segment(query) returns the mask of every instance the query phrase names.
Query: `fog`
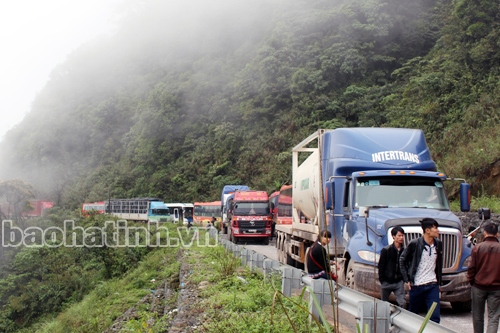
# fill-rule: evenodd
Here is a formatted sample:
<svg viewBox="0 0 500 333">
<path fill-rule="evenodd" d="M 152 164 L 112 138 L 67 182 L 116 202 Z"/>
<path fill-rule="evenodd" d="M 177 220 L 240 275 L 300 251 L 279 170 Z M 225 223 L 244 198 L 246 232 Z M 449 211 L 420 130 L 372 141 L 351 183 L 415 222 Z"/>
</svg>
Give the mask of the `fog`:
<svg viewBox="0 0 500 333">
<path fill-rule="evenodd" d="M 52 0 L 42 5 L 35 3 L 26 12 L 17 7 L 8 24 L 15 27 L 15 34 L 9 37 L 11 51 L 1 59 L 6 74 L 1 78 L 5 99 L 0 100 L 0 111 L 5 116 L 4 127 L 0 129 L 0 136 L 4 135 L 6 130 L 16 124 L 17 131 L 11 130 L 9 141 L 0 148 L 9 152 L 0 151 L 6 160 L 13 161 L 12 165 L 2 165 L 1 179 L 23 178 L 45 193 L 61 192 L 69 179 L 75 179 L 86 169 L 92 168 L 91 161 L 74 161 L 75 155 L 83 155 L 100 147 L 102 140 L 126 135 L 130 128 L 116 125 L 117 119 L 132 118 L 133 114 L 112 105 L 105 105 L 108 122 L 101 127 L 88 123 L 103 106 L 98 105 L 120 90 L 128 94 L 133 91 L 150 87 L 130 87 L 127 77 L 133 77 L 135 71 L 142 74 L 148 65 L 182 71 L 182 63 L 201 73 L 204 69 L 191 64 L 207 54 L 217 60 L 217 55 L 231 54 L 237 50 L 243 53 L 257 51 L 240 47 L 246 43 L 251 44 L 254 39 L 262 38 L 269 18 L 277 13 L 286 0 L 207 0 L 173 1 L 155 0 L 145 1 L 121 0 L 96 1 L 68 4 L 61 0 Z M 77 117 L 82 121 L 75 124 L 72 117 Z M 27 134 L 38 139 L 30 141 Z M 16 157 L 23 160 L 14 161 Z"/>
</svg>

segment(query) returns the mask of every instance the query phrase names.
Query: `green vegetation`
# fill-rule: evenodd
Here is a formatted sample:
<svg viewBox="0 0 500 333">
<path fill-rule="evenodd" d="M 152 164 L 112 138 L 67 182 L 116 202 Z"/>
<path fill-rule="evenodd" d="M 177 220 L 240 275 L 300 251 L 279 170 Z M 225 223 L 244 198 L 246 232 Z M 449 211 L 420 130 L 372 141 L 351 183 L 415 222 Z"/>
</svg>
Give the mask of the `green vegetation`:
<svg viewBox="0 0 500 333">
<path fill-rule="evenodd" d="M 61 322 L 67 321 L 70 328 L 60 332 L 76 331 L 78 327 L 83 326 L 82 332 L 95 332 L 97 327 L 104 328 L 110 325 L 109 321 L 119 315 L 154 286 L 150 281 L 153 277 L 157 280 L 166 278 L 178 270 L 179 265 L 175 257 L 178 248 L 170 247 L 151 247 L 145 246 L 115 247 L 102 246 L 90 247 L 42 246 L 44 247 L 25 247 L 19 250 L 10 264 L 5 267 L 0 280 L 0 298 L 1 302 L 0 319 L 0 332 L 13 332 L 22 327 L 27 327 L 27 332 L 32 330 L 31 325 L 39 321 L 41 317 L 50 317 L 65 309 L 72 304 L 85 300 L 60 318 Z M 82 220 L 79 225 L 85 229 L 102 226 L 111 217 L 98 215 Z M 188 243 L 189 235 L 185 233 L 178 233 L 174 224 L 168 224 L 170 237 L 182 238 Z M 113 237 L 112 230 L 105 230 L 102 234 L 96 233 L 96 237 Z M 128 236 L 130 241 L 136 241 L 136 233 L 130 232 Z M 106 306 L 100 313 L 96 312 L 95 304 Z M 160 233 L 164 244 L 168 233 L 164 231 Z M 141 224 L 129 224 L 129 227 L 141 227 Z M 118 234 L 123 242 L 126 235 Z M 96 244 L 101 244 L 101 240 L 96 240 Z M 141 239 L 145 234 L 138 234 Z M 96 322 L 89 323 L 90 318 Z"/>
<path fill-rule="evenodd" d="M 137 5 L 123 19 L 116 35 L 85 44 L 56 69 L 23 122 L 7 134 L 1 145 L 2 160 L 10 161 L 0 167 L 1 178 L 22 178 L 33 184 L 39 195 L 53 199 L 59 206 L 74 209 L 86 201 L 99 201 L 110 197 L 158 196 L 168 201 L 192 202 L 217 199 L 223 184 L 241 183 L 269 191 L 291 180 L 291 148 L 318 128 L 349 126 L 413 127 L 423 129 L 440 170 L 451 176 L 465 178 L 472 183 L 473 194 L 500 195 L 496 171 L 500 150 L 496 130 L 498 126 L 500 57 L 497 1 L 409 0 L 257 1 L 217 2 L 206 6 L 199 2 L 201 14 L 196 26 L 182 14 L 175 21 L 169 18 L 169 2 L 157 0 Z"/>
<path fill-rule="evenodd" d="M 0 196 L 9 196 L 19 208 L 32 195 L 56 202 L 52 215 L 43 220 L 14 220 L 15 226 L 61 226 L 64 220 L 76 220 L 82 227 L 103 227 L 104 217 L 95 216 L 86 220 L 75 219 L 83 201 L 101 201 L 111 197 L 160 197 L 166 202 L 216 201 L 224 184 L 245 184 L 268 192 L 291 180 L 291 148 L 319 128 L 369 126 L 422 128 L 439 169 L 451 177 L 465 178 L 472 184 L 473 210 L 485 206 L 498 213 L 500 144 L 497 131 L 500 126 L 500 23 L 498 19 L 498 0 L 313 0 L 309 1 L 267 0 L 198 2 L 198 17 L 184 7 L 172 19 L 171 1 L 154 0 L 133 4 L 125 12 L 115 35 L 98 39 L 82 46 L 58 66 L 21 124 L 10 130 L 0 144 Z M 49 322 L 57 315 L 72 329 L 105 328 L 113 318 L 145 293 L 154 270 L 164 278 L 177 269 L 153 266 L 155 256 L 171 257 L 167 250 L 150 247 L 113 248 L 105 247 L 82 247 L 0 248 L 0 332 L 29 331 L 43 319 Z M 235 331 L 257 323 L 254 313 L 241 314 L 256 307 L 243 296 L 258 287 L 267 292 L 275 289 L 251 272 L 240 272 L 249 284 L 240 286 L 234 272 L 236 264 L 227 258 L 208 279 L 208 290 L 227 290 L 216 300 L 205 294 L 206 310 L 218 319 L 220 306 L 225 309 L 221 320 Z M 254 295 L 262 316 L 281 309 Z M 129 324 L 133 330 L 145 329 L 147 310 L 142 318 Z M 109 308 L 98 308 L 109 317 L 89 314 L 104 301 Z M 221 327 L 215 320 L 206 327 L 216 332 Z M 50 322 L 51 331 L 63 330 L 58 322 Z M 457 187 L 448 188 L 449 195 L 456 199 Z M 252 329 L 271 330 L 268 322 Z M 200 253 L 199 258 L 210 258 L 211 253 Z M 133 283 L 121 282 L 134 274 Z M 284 316 L 276 315 L 272 319 L 275 324 Z M 118 290 L 129 291 L 126 299 Z M 284 307 L 294 307 L 288 299 Z M 151 260 L 151 267 L 141 266 Z"/>
<path fill-rule="evenodd" d="M 274 276 L 264 278 L 263 273 L 241 266 L 241 260 L 211 240 L 212 247 L 198 246 L 196 242 L 185 248 L 168 247 L 155 249 L 143 257 L 137 266 L 122 276 L 99 282 L 80 302 L 68 302 L 60 314 L 47 313 L 45 317 L 24 329 L 4 331 L 22 333 L 35 331 L 41 333 L 47 332 L 56 333 L 61 332 L 90 333 L 103 331 L 110 327 L 115 319 L 132 307 L 136 315 L 122 326 L 121 332 L 166 332 L 176 312 L 171 310 L 167 315 L 153 311 L 151 301 L 141 302 L 139 301 L 178 273 L 182 264 L 178 259 L 182 253 L 182 262 L 189 268 L 184 279 L 186 287 L 191 286 L 195 291 L 200 289 L 193 313 L 202 313 L 205 320 L 198 330 L 205 332 L 322 332 L 332 331 L 330 327 L 320 325 L 315 322 L 310 323 L 307 303 L 297 296 L 286 298 L 280 292 L 281 277 Z M 160 305 L 169 309 L 176 309 L 178 293 L 176 291 Z M 200 229 L 200 238 L 205 238 L 205 231 Z M 190 236 L 186 235 L 185 241 L 189 241 Z M 172 231 L 176 226 L 170 224 Z"/>
</svg>

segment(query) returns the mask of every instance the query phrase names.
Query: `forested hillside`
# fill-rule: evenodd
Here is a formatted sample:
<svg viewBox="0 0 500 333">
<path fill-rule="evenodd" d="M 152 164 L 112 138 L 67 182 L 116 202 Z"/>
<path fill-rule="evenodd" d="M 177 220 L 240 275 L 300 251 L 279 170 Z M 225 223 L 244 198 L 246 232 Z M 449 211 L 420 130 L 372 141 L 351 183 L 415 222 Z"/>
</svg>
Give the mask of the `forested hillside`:
<svg viewBox="0 0 500 333">
<path fill-rule="evenodd" d="M 7 134 L 0 147 L 2 159 L 1 180 L 23 178 L 36 188 L 39 195 L 67 208 L 77 208 L 82 202 L 114 197 L 158 196 L 170 201 L 216 200 L 223 184 L 242 183 L 268 191 L 291 180 L 291 148 L 318 128 L 334 128 L 342 126 L 382 126 L 422 128 L 440 169 L 456 177 L 464 177 L 473 182 L 475 192 L 498 194 L 496 163 L 500 157 L 500 142 L 497 138 L 500 102 L 500 6 L 497 0 L 319 0 L 303 1 L 275 0 L 187 1 L 180 7 L 173 7 L 170 1 L 147 1 L 126 10 L 116 34 L 83 45 L 54 70 L 48 83 L 33 103 L 32 110 L 21 123 Z"/>
</svg>

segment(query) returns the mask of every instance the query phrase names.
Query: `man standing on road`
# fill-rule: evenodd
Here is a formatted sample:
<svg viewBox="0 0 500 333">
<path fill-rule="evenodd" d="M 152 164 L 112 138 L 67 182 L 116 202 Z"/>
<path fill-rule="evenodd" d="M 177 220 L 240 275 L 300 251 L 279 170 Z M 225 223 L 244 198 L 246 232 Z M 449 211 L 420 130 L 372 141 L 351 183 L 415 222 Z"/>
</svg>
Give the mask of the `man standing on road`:
<svg viewBox="0 0 500 333">
<path fill-rule="evenodd" d="M 483 333 L 484 327 L 484 321 L 485 303 L 487 303 L 488 311 L 488 316 L 487 333 L 496 333 L 498 329 L 500 314 L 500 244 L 498 238 L 498 226 L 492 222 L 484 226 L 483 231 L 484 240 L 480 243 L 473 247 L 470 262 L 468 268 L 468 280 L 471 285 L 472 311 L 474 333 Z"/>
<path fill-rule="evenodd" d="M 381 286 L 381 299 L 384 301 L 389 301 L 390 295 L 393 291 L 398 304 L 401 308 L 405 308 L 406 302 L 404 285 L 399 262 L 400 256 L 404 249 L 404 231 L 400 226 L 396 226 L 390 231 L 393 239 L 393 243 L 385 247 L 381 251 L 378 266 L 378 273 Z"/>
<path fill-rule="evenodd" d="M 440 303 L 439 286 L 441 285 L 442 273 L 442 242 L 437 238 L 439 237 L 438 222 L 431 218 L 425 218 L 420 221 L 423 231 L 423 236 L 410 242 L 401 255 L 400 260 L 400 267 L 404 282 L 407 284 L 409 291 L 409 303 L 408 310 L 417 314 L 425 306 L 427 313 L 434 302 L 437 304 L 435 309 L 429 319 L 439 324 L 440 320 Z"/>
</svg>

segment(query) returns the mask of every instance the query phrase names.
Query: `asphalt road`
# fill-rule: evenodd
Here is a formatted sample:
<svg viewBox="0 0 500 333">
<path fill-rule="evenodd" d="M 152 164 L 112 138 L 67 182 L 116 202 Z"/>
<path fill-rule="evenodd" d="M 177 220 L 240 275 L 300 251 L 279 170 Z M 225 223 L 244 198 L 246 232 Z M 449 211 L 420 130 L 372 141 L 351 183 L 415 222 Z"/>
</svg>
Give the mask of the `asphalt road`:
<svg viewBox="0 0 500 333">
<path fill-rule="evenodd" d="M 472 315 L 470 312 L 466 313 L 454 313 L 451 308 L 451 305 L 447 302 L 441 302 L 441 325 L 456 332 L 463 333 L 469 332 L 473 332 L 472 323 Z M 262 254 L 271 259 L 278 260 L 274 241 L 267 245 L 262 245 L 255 242 L 250 241 L 244 246 L 247 248 L 254 251 Z M 485 313 L 485 319 L 487 316 Z"/>
</svg>

